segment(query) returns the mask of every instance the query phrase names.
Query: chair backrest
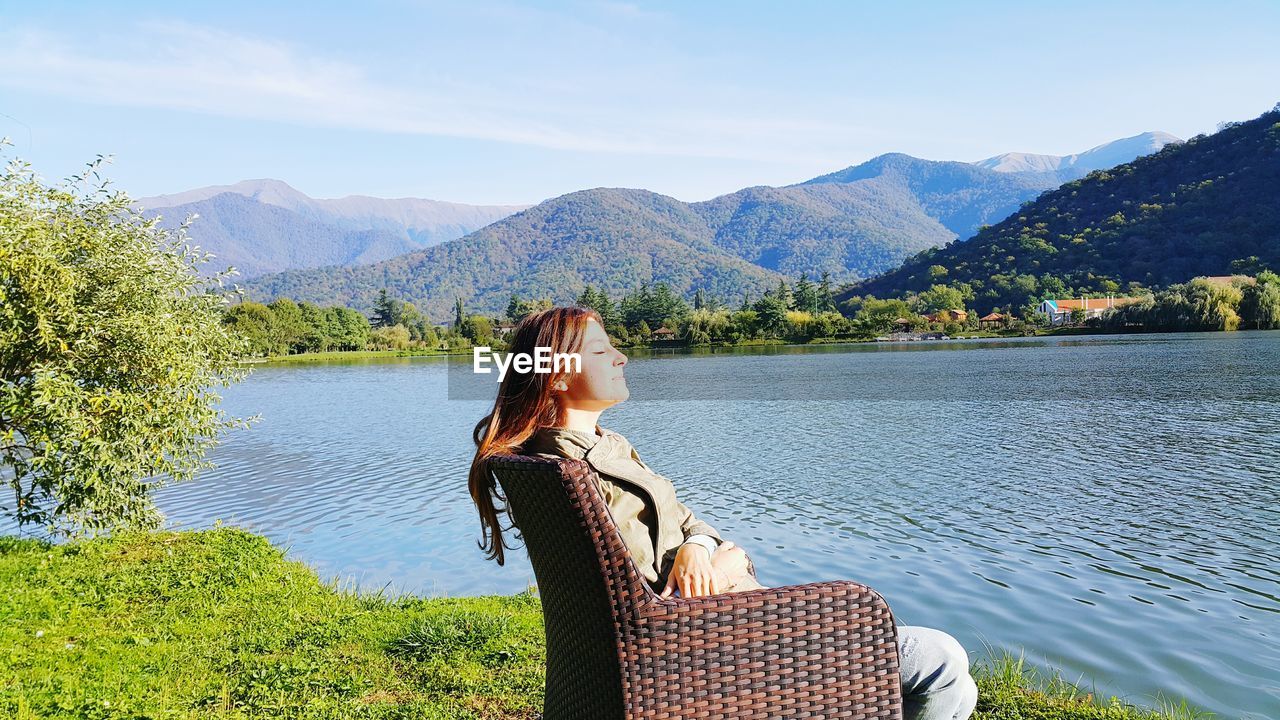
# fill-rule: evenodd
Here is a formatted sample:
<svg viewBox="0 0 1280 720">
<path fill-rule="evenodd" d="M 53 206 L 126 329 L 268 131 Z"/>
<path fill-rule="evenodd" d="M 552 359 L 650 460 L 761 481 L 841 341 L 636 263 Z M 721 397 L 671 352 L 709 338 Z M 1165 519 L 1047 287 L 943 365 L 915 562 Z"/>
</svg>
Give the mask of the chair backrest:
<svg viewBox="0 0 1280 720">
<path fill-rule="evenodd" d="M 632 561 L 599 490 L 597 474 L 586 461 L 569 458 L 545 458 L 506 454 L 491 457 L 488 467 L 498 481 L 514 526 L 523 540 L 537 579 L 543 611 L 547 643 L 547 673 L 544 718 L 597 718 L 604 720 L 625 717 L 620 656 L 620 625 L 633 622 L 642 604 L 653 592 Z"/>
</svg>

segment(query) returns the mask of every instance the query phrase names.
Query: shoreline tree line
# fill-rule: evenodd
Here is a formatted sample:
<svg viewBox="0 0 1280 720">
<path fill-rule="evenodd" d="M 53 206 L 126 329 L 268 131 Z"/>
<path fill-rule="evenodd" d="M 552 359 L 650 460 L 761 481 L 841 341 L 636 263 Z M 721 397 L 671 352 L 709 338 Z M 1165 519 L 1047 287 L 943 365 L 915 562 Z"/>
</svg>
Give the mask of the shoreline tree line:
<svg viewBox="0 0 1280 720">
<path fill-rule="evenodd" d="M 973 294 L 941 284 L 903 299 L 852 298 L 837 306 L 828 274 L 815 282 L 802 273 L 791 285 L 784 280 L 754 299 L 746 292 L 732 305 L 699 289 L 688 300 L 665 283 L 645 284 L 617 299 L 588 284 L 574 302 L 599 312 L 610 335 L 626 347 L 659 342 L 693 345 L 732 344 L 755 341 L 809 342 L 818 339 L 868 340 L 900 328 L 956 333 L 979 330 L 975 313 L 965 322 L 932 322 L 924 316 L 946 310 L 962 310 Z M 427 352 L 460 351 L 477 344 L 503 348 L 503 333 L 530 313 L 554 306 L 550 298 L 525 298 L 513 293 L 503 314 L 468 313 L 461 298 L 455 300 L 453 321 L 435 324 L 411 303 L 393 297 L 383 288 L 370 316 L 344 306 L 323 307 L 282 297 L 265 304 L 248 300 L 227 308 L 224 321 L 246 338 L 252 356 L 274 356 L 316 352 L 393 350 Z M 1014 323 L 1015 328 L 1032 327 L 1032 323 Z"/>
<path fill-rule="evenodd" d="M 901 298 L 853 296 L 837 304 L 828 277 L 815 283 L 802 274 L 792 285 L 784 281 L 754 300 L 746 293 L 733 306 L 698 289 L 688 301 L 665 283 L 645 284 L 616 300 L 588 284 L 574 302 L 599 312 L 610 335 L 625 347 L 650 344 L 703 345 L 766 341 L 869 340 L 896 331 L 962 334 L 982 331 L 972 288 L 965 283 L 939 284 Z M 411 303 L 392 297 L 383 289 L 370 316 L 344 306 L 323 307 L 282 297 L 265 304 L 247 300 L 227 308 L 223 321 L 247 340 L 250 355 L 260 357 L 322 352 L 373 351 L 455 352 L 477 345 L 504 346 L 503 333 L 528 314 L 553 306 L 550 298 L 523 298 L 513 293 L 503 314 L 468 313 L 461 298 L 455 300 L 453 320 L 435 324 Z M 1280 328 L 1280 276 L 1264 269 L 1256 277 L 1240 276 L 1231 284 L 1197 279 L 1140 295 L 1141 300 L 1106 311 L 1100 318 L 1075 318 L 1074 325 L 1108 331 L 1157 332 Z M 996 327 L 1006 334 L 1031 334 L 1049 326 L 1034 302 L 1019 308 L 993 308 L 1002 316 Z"/>
<path fill-rule="evenodd" d="M 973 334 L 982 330 L 977 311 L 971 311 L 975 291 L 967 283 L 939 284 L 905 297 L 852 296 L 838 305 L 828 277 L 813 282 L 803 274 L 793 283 L 782 282 L 753 300 L 746 294 L 733 306 L 700 290 L 688 301 L 665 283 L 645 284 L 616 300 L 592 286 L 585 286 L 575 303 L 598 311 L 609 334 L 624 346 L 665 345 L 735 345 L 747 342 L 867 341 L 897 331 Z M 345 306 L 324 306 L 284 299 L 262 302 L 244 301 L 228 308 L 223 320 L 248 341 L 251 356 L 297 355 L 306 352 L 378 351 L 457 352 L 476 345 L 503 347 L 503 333 L 527 315 L 554 305 L 547 297 L 528 299 L 513 293 L 503 314 L 468 313 L 461 299 L 455 301 L 452 321 L 434 324 L 410 302 L 396 299 L 382 290 L 371 317 Z M 1221 331 L 1280 328 L 1280 275 L 1263 270 L 1256 278 L 1243 275 L 1233 284 L 1212 283 L 1200 278 L 1141 296 L 1142 300 L 1108 310 L 1101 317 L 1073 323 L 1106 331 L 1151 332 Z M 1048 326 L 1034 303 L 1015 309 L 996 307 L 1002 316 L 995 326 L 1003 333 L 1030 334 Z"/>
</svg>

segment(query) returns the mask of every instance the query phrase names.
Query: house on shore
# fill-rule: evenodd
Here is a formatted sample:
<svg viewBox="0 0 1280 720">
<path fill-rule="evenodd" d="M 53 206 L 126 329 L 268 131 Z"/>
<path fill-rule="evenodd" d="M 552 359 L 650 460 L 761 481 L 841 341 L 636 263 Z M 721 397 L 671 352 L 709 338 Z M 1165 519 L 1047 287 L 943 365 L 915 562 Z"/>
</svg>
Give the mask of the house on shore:
<svg viewBox="0 0 1280 720">
<path fill-rule="evenodd" d="M 1008 319 L 1003 313 L 993 312 L 983 316 L 979 320 L 980 328 L 984 329 L 1003 328 L 1008 324 Z"/>
<path fill-rule="evenodd" d="M 966 322 L 968 315 L 967 311 L 962 310 L 951 309 L 947 310 L 943 310 L 923 316 L 931 323 L 952 323 L 950 322 L 962 323 Z"/>
<path fill-rule="evenodd" d="M 1084 298 L 1052 299 L 1044 300 L 1037 308 L 1038 312 L 1046 316 L 1052 326 L 1070 324 L 1073 311 L 1078 310 L 1084 310 L 1086 320 L 1099 317 L 1109 308 L 1136 302 L 1141 299 L 1133 297 L 1115 297 L 1109 296 L 1105 298 Z"/>
</svg>

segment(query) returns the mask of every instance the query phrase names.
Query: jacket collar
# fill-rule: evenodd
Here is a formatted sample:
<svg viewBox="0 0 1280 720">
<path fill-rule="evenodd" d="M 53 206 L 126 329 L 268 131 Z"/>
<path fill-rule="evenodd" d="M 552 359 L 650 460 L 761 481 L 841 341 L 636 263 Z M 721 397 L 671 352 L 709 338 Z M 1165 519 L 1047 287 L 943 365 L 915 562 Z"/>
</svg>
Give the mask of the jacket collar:
<svg viewBox="0 0 1280 720">
<path fill-rule="evenodd" d="M 596 425 L 600 435 L 565 428 L 545 427 L 539 429 L 526 444 L 525 452 L 549 452 L 559 455 L 588 461 L 597 471 L 633 482 L 649 490 L 652 477 L 646 466 L 641 463 L 637 453 L 626 438 L 620 434 Z"/>
<path fill-rule="evenodd" d="M 603 434 L 588 433 L 561 427 L 543 427 L 538 429 L 525 444 L 525 452 L 549 452 L 579 459 L 585 459 L 587 455 L 603 438 Z M 597 424 L 597 431 L 601 430 Z"/>
</svg>

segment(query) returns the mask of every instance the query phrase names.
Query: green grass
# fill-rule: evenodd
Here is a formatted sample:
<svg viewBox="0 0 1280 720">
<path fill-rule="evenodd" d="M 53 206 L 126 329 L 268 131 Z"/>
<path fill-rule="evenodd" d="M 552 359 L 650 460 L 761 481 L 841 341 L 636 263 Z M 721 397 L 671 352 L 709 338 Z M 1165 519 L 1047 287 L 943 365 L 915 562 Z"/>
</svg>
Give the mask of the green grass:
<svg viewBox="0 0 1280 720">
<path fill-rule="evenodd" d="M 979 689 L 979 700 L 973 717 L 992 720 L 1197 720 L 1213 717 L 1213 714 L 1191 708 L 1185 701 L 1175 702 L 1165 697 L 1157 698 L 1156 708 L 1139 708 L 1113 696 L 1102 700 L 1097 694 L 1063 678 L 1059 670 L 1045 671 L 1026 663 L 1025 656 L 987 648 L 986 658 L 971 664 L 971 670 Z"/>
<path fill-rule="evenodd" d="M 284 552 L 261 537 L 236 528 L 200 531 L 130 533 L 60 545 L 0 536 L 0 717 L 13 718 L 341 718 L 533 718 L 541 707 L 545 654 L 539 599 L 534 595 L 430 599 L 363 594 L 320 580 L 308 566 L 284 559 Z M 1192 718 L 1184 708 L 1159 715 L 1110 702 L 1099 704 L 1054 676 L 1046 682 L 1019 661 L 1006 657 L 978 670 L 981 698 L 975 718 Z"/>
<path fill-rule="evenodd" d="M 287 560 L 263 538 L 235 529 L 126 535 L 56 546 L 0 537 L 0 718 L 243 718 L 277 716 L 319 718 L 456 718 L 533 717 L 540 702 L 545 658 L 539 601 L 532 595 L 428 600 L 361 595 L 321 582 L 307 566 Z"/>
</svg>

